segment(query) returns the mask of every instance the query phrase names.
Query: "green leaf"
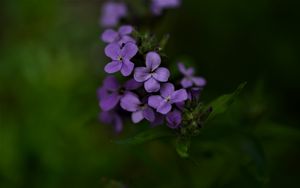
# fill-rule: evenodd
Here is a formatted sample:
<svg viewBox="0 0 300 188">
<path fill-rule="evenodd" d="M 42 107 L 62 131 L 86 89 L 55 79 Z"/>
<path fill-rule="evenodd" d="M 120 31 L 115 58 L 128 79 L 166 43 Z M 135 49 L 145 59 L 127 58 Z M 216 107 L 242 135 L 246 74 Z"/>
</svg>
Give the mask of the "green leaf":
<svg viewBox="0 0 300 188">
<path fill-rule="evenodd" d="M 169 40 L 170 36 L 168 33 L 167 35 L 163 35 L 165 36 L 161 39 L 160 43 L 160 47 L 162 51 L 163 50 L 167 44 Z"/>
<path fill-rule="evenodd" d="M 263 148 L 262 147 L 260 143 L 253 138 L 249 137 L 245 137 L 243 141 L 241 143 L 243 153 L 247 154 L 250 159 L 248 166 L 248 170 L 251 174 L 255 175 L 254 176 L 259 182 L 264 183 L 268 182 L 269 178 L 269 175 L 267 169 L 266 161 Z"/>
<path fill-rule="evenodd" d="M 176 150 L 180 157 L 185 158 L 189 157 L 189 155 L 188 151 L 190 147 L 190 138 L 183 138 L 179 137 L 176 141 L 175 146 Z"/>
<path fill-rule="evenodd" d="M 172 137 L 177 136 L 169 129 L 164 128 L 160 127 L 156 127 L 158 128 L 149 129 L 134 136 L 133 137 L 122 140 L 114 141 L 118 144 L 131 145 L 140 144 L 153 140 L 168 137 Z"/>
<path fill-rule="evenodd" d="M 212 112 L 211 113 L 206 120 L 207 121 L 215 117 L 216 116 L 225 112 L 235 100 L 236 98 L 240 93 L 247 83 L 245 82 L 241 84 L 240 84 L 238 88 L 231 94 L 227 94 L 222 96 L 218 98 L 212 102 L 206 107 L 207 109 L 212 108 Z"/>
</svg>

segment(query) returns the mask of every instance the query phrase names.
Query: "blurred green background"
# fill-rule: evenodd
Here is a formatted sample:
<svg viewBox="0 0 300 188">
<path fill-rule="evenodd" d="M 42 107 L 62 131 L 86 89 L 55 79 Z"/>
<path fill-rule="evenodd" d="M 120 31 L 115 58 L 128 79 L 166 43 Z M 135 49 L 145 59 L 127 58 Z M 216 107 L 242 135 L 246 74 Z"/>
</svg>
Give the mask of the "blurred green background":
<svg viewBox="0 0 300 188">
<path fill-rule="evenodd" d="M 148 129 L 143 125 L 126 125 L 125 131 L 119 136 L 113 134 L 110 126 L 101 125 L 97 120 L 99 111 L 96 96 L 96 90 L 104 76 L 103 67 L 108 60 L 104 57 L 103 50 L 104 44 L 98 40 L 102 31 L 99 25 L 101 1 L 65 0 L 23 0 L 18 1 L 2 0 L 0 4 L 0 139 L 0 188 L 17 187 L 126 187 L 188 187 L 211 188 L 225 187 L 236 188 L 270 187 L 274 188 L 291 187 L 300 187 L 300 153 L 299 149 L 300 139 L 299 119 L 300 73 L 300 31 L 299 22 L 300 18 L 299 1 L 289 0 L 227 0 L 183 0 L 183 5 L 180 9 L 168 11 L 157 30 L 160 34 L 169 33 L 171 37 L 167 47 L 167 52 L 174 64 L 179 58 L 195 64 L 198 73 L 206 77 L 208 84 L 202 96 L 204 102 L 208 102 L 221 94 L 232 92 L 242 81 L 247 81 L 248 85 L 241 96 L 228 112 L 207 125 L 200 136 L 193 139 L 190 159 L 180 159 L 169 140 L 162 140 L 134 146 L 115 145 L 112 140 L 129 137 L 140 129 Z"/>
</svg>

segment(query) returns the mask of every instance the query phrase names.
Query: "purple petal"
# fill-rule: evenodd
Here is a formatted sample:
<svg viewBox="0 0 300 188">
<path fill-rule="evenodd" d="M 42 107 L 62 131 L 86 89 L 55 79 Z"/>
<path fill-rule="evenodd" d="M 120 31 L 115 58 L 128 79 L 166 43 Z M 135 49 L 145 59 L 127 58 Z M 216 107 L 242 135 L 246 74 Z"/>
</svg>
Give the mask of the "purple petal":
<svg viewBox="0 0 300 188">
<path fill-rule="evenodd" d="M 167 114 L 166 119 L 169 127 L 173 129 L 174 129 L 178 128 L 182 121 L 182 116 L 180 111 L 176 110 L 174 110 L 174 111 Z"/>
<path fill-rule="evenodd" d="M 118 93 L 112 93 L 112 94 L 107 96 L 100 101 L 100 106 L 103 111 L 107 111 L 111 110 L 115 107 L 116 107 L 121 97 Z"/>
<path fill-rule="evenodd" d="M 105 30 L 101 37 L 104 42 L 109 43 L 116 42 L 118 40 L 119 36 L 119 34 L 115 31 L 111 29 L 106 29 L 108 30 Z"/>
<path fill-rule="evenodd" d="M 137 67 L 139 68 L 135 68 L 134 79 L 138 82 L 143 82 L 149 79 L 152 76 L 149 73 L 149 69 L 148 69 L 144 67 Z"/>
<path fill-rule="evenodd" d="M 164 9 L 167 8 L 175 8 L 179 6 L 180 6 L 181 2 L 181 0 L 152 0 L 152 3 L 159 7 Z"/>
<path fill-rule="evenodd" d="M 120 47 L 118 43 L 112 43 L 108 45 L 107 45 L 105 49 L 105 52 L 106 56 L 110 57 L 113 60 L 118 60 L 119 56 L 121 55 L 121 51 Z"/>
<path fill-rule="evenodd" d="M 121 36 L 122 34 L 122 36 L 131 34 L 133 31 L 133 27 L 129 25 L 123 25 L 125 26 L 121 26 L 118 31 Z"/>
<path fill-rule="evenodd" d="M 157 80 L 161 82 L 165 82 L 168 81 L 169 77 L 170 77 L 170 73 L 168 69 L 166 68 L 160 67 L 162 68 L 158 68 L 155 72 L 155 74 L 153 74 L 153 77 Z"/>
<path fill-rule="evenodd" d="M 194 99 L 198 98 L 202 90 L 202 88 L 201 88 L 194 87 L 190 89 L 189 94 L 190 95 L 189 97 L 190 101 L 192 99 Z"/>
<path fill-rule="evenodd" d="M 120 71 L 122 67 L 122 63 L 119 61 L 113 61 L 109 63 L 105 66 L 105 69 L 104 67 L 105 72 L 110 73 L 114 73 Z"/>
<path fill-rule="evenodd" d="M 172 107 L 172 105 L 165 101 L 162 101 L 159 106 L 158 105 L 157 112 L 158 112 L 162 114 L 166 114 L 171 111 Z"/>
<path fill-rule="evenodd" d="M 189 68 L 187 69 L 183 63 L 178 63 L 178 66 L 179 70 L 184 76 L 189 77 L 194 75 L 194 69 L 193 68 Z"/>
<path fill-rule="evenodd" d="M 119 44 L 120 46 L 127 43 L 131 42 L 132 43 L 136 43 L 136 42 L 132 37 L 128 36 L 124 36 L 119 40 Z"/>
<path fill-rule="evenodd" d="M 103 83 L 103 87 L 108 90 L 113 91 L 115 91 L 119 89 L 120 87 L 120 85 L 117 79 L 113 76 L 108 76 L 104 79 Z"/>
<path fill-rule="evenodd" d="M 129 76 L 132 72 L 134 68 L 134 63 L 133 63 L 129 60 L 125 59 L 123 62 L 122 69 L 121 67 L 121 72 L 123 76 Z"/>
<path fill-rule="evenodd" d="M 138 51 L 138 48 L 136 44 L 129 42 L 130 43 L 126 43 L 124 47 L 122 48 L 121 53 L 123 58 L 126 59 L 130 59 L 136 55 Z"/>
<path fill-rule="evenodd" d="M 185 101 L 181 101 L 183 102 L 175 103 L 175 104 L 178 109 L 182 111 L 184 110 L 185 105 Z"/>
<path fill-rule="evenodd" d="M 148 68 L 153 71 L 158 68 L 161 63 L 161 58 L 159 54 L 155 52 L 149 52 L 148 54 L 147 52 L 146 59 L 146 64 L 147 68 Z"/>
<path fill-rule="evenodd" d="M 103 111 L 101 112 L 99 117 L 102 122 L 106 124 L 111 124 L 113 120 L 113 116 L 112 116 L 110 111 Z"/>
<path fill-rule="evenodd" d="M 152 108 L 148 107 L 146 107 L 143 111 L 143 115 L 145 118 L 146 119 L 150 122 L 153 122 L 155 119 L 155 114 Z"/>
<path fill-rule="evenodd" d="M 151 126 L 156 126 L 164 124 L 164 115 L 160 114 L 161 113 L 156 113 L 155 111 L 155 118 L 154 122 L 151 123 Z"/>
<path fill-rule="evenodd" d="M 150 96 L 148 100 L 148 105 L 156 109 L 158 108 L 161 103 L 164 99 L 160 96 L 158 95 L 153 95 L 155 96 Z"/>
<path fill-rule="evenodd" d="M 124 84 L 124 88 L 127 90 L 135 90 L 139 88 L 143 85 L 142 83 L 135 81 L 137 80 L 131 79 L 129 80 Z"/>
<path fill-rule="evenodd" d="M 124 97 L 121 98 L 121 107 L 125 110 L 130 112 L 134 112 L 138 110 L 141 103 L 141 102 L 138 97 L 137 95 L 131 93 L 127 93 Z"/>
<path fill-rule="evenodd" d="M 184 88 L 188 88 L 193 86 L 193 81 L 191 79 L 187 78 L 183 78 L 181 82 L 182 87 Z"/>
<path fill-rule="evenodd" d="M 178 90 L 173 93 L 172 93 L 171 97 L 170 101 L 171 99 L 171 103 L 176 103 L 181 102 L 187 100 L 188 96 L 186 91 L 185 89 L 182 89 Z"/>
<path fill-rule="evenodd" d="M 175 89 L 173 84 L 169 83 L 164 83 L 166 84 L 162 84 L 160 92 L 161 96 L 163 96 L 165 98 L 169 97 L 173 93 Z"/>
<path fill-rule="evenodd" d="M 105 88 L 103 87 L 99 88 L 97 90 L 97 99 L 100 100 L 106 96 L 106 92 L 107 93 Z"/>
<path fill-rule="evenodd" d="M 107 27 L 112 27 L 118 24 L 119 20 L 127 14 L 127 8 L 125 4 L 124 3 L 108 2 L 103 5 L 102 10 L 101 22 L 102 26 Z"/>
<path fill-rule="evenodd" d="M 143 112 L 141 109 L 140 111 L 134 112 L 132 114 L 132 120 L 134 123 L 138 123 L 144 119 Z"/>
<path fill-rule="evenodd" d="M 159 82 L 154 79 L 155 78 L 151 78 L 147 80 L 144 84 L 145 90 L 150 93 L 159 91 L 160 87 L 160 86 Z"/>
<path fill-rule="evenodd" d="M 200 87 L 204 87 L 206 84 L 206 80 L 204 78 L 200 77 L 193 77 L 192 79 L 196 86 Z"/>
<path fill-rule="evenodd" d="M 117 113 L 114 117 L 114 123 L 113 121 L 114 125 L 114 128 L 116 132 L 116 133 L 120 133 L 123 129 L 123 123 L 121 118 Z"/>
</svg>

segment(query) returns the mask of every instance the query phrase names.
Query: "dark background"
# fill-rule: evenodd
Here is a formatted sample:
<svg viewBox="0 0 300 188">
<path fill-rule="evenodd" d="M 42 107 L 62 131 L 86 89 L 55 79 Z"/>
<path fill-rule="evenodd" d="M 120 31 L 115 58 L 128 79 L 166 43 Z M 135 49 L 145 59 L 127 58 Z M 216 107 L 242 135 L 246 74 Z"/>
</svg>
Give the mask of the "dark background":
<svg viewBox="0 0 300 188">
<path fill-rule="evenodd" d="M 110 126 L 103 125 L 97 121 L 99 111 L 96 96 L 96 90 L 105 75 L 102 67 L 108 62 L 103 53 L 104 44 L 98 39 L 102 31 L 99 22 L 101 1 L 57 0 L 30 0 L 22 1 L 2 0 L 0 6 L 0 187 L 6 188 L 15 187 L 188 187 L 212 188 L 223 187 L 273 187 L 299 187 L 300 152 L 299 107 L 300 31 L 299 22 L 300 18 L 299 1 L 291 0 L 209 0 L 184 0 L 181 9 L 167 11 L 156 30 L 159 35 L 169 33 L 171 37 L 166 50 L 172 63 L 182 59 L 198 68 L 197 72 L 209 81 L 202 95 L 203 102 L 208 102 L 222 94 L 232 92 L 241 82 L 248 81 L 246 89 L 228 112 L 207 125 L 200 136 L 192 140 L 191 157 L 187 159 L 180 158 L 168 140 L 161 140 L 135 146 L 115 145 L 112 140 L 129 137 L 148 126 L 127 124 L 124 133 L 115 136 Z"/>
</svg>

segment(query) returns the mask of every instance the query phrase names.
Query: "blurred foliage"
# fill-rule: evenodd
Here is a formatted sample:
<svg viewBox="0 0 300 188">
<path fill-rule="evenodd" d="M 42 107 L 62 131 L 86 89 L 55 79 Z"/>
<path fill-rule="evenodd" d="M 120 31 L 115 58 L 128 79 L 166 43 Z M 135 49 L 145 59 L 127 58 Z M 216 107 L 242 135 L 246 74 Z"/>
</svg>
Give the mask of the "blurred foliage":
<svg viewBox="0 0 300 188">
<path fill-rule="evenodd" d="M 299 187 L 300 136 L 298 111 L 299 103 L 299 36 L 299 1 L 237 0 L 223 1 L 219 0 L 205 1 L 183 0 L 183 5 L 180 9 L 170 11 L 153 30 L 161 35 L 170 34 L 170 39 L 165 48 L 171 62 L 181 59 L 197 66 L 197 73 L 206 77 L 209 83 L 203 93 L 203 101 L 207 102 L 223 94 L 232 91 L 240 82 L 247 81 L 248 85 L 242 94 L 226 113 L 217 117 L 204 126 L 200 135 L 190 140 L 189 157 L 182 159 L 176 152 L 171 139 L 165 138 L 137 145 L 128 146 L 116 144 L 114 140 L 122 140 L 150 128 L 145 125 L 127 125 L 123 135 L 113 135 L 111 127 L 99 124 L 97 117 L 99 111 L 95 92 L 103 77 L 103 66 L 107 61 L 103 53 L 104 44 L 98 40 L 102 29 L 97 25 L 101 1 L 79 1 L 35 0 L 19 1 L 3 0 L 0 4 L 0 22 L 2 26 L 0 33 L 0 187 L 6 188 L 15 187 L 143 187 L 194 187 L 207 188 L 228 187 L 232 188 L 249 187 Z"/>
</svg>

